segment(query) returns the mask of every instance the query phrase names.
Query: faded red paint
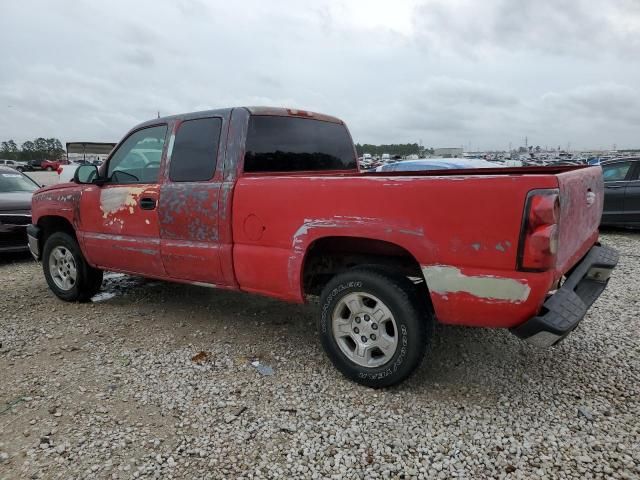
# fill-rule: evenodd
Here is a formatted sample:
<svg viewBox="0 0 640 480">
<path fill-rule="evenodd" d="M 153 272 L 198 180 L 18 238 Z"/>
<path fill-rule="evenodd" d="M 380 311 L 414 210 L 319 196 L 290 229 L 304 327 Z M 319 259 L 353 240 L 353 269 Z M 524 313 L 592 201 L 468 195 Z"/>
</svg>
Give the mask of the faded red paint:
<svg viewBox="0 0 640 480">
<path fill-rule="evenodd" d="M 242 167 L 248 119 L 251 113 L 262 115 L 301 115 L 284 109 L 255 108 L 212 111 L 148 122 L 150 126 L 165 121 L 171 139 L 182 119 L 217 115 L 224 120 L 216 171 L 211 181 L 174 184 L 169 178 L 171 140 L 163 153 L 158 184 L 141 185 L 64 185 L 43 189 L 33 197 L 34 224 L 46 216 L 62 216 L 74 226 L 85 257 L 93 266 L 174 281 L 198 283 L 258 293 L 293 302 L 304 302 L 302 276 L 308 254 L 315 242 L 331 237 L 381 241 L 409 253 L 422 268 L 456 268 L 450 282 L 439 288 L 427 280 L 437 318 L 444 323 L 492 327 L 513 327 L 536 315 L 547 294 L 561 275 L 571 268 L 597 239 L 597 227 L 602 207 L 602 181 L 598 168 L 523 169 L 397 174 L 371 174 L 349 173 L 243 175 Z M 525 201 L 529 190 L 559 188 L 561 194 L 560 245 L 555 268 L 545 272 L 522 272 L 515 270 Z M 482 283 L 494 279 L 527 291 L 520 297 L 493 298 L 483 292 Z M 142 198 L 155 199 L 158 208 L 146 211 L 139 206 Z M 592 205 L 583 204 L 589 191 L 596 197 Z M 331 117 L 315 114 L 313 118 L 341 122 Z"/>
<path fill-rule="evenodd" d="M 558 278 L 579 260 L 598 239 L 598 228 L 603 207 L 604 193 L 604 184 L 600 168 L 588 168 L 557 174 L 560 191 L 561 217 L 560 222 L 559 248 L 556 271 Z M 575 234 L 575 232 L 588 232 L 588 235 Z M 588 194 L 593 200 L 590 204 L 587 199 Z"/>
</svg>

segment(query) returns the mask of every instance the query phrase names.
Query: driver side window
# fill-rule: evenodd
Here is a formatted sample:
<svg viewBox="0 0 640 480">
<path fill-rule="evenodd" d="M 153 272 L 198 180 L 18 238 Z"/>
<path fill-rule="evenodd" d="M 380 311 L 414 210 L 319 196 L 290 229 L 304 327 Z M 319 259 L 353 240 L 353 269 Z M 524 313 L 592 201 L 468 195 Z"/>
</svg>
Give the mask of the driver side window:
<svg viewBox="0 0 640 480">
<path fill-rule="evenodd" d="M 107 176 L 111 183 L 119 184 L 130 183 L 157 183 L 161 158 L 167 131 L 167 125 L 161 125 L 142 129 L 129 136 L 111 158 L 108 165 Z"/>
</svg>

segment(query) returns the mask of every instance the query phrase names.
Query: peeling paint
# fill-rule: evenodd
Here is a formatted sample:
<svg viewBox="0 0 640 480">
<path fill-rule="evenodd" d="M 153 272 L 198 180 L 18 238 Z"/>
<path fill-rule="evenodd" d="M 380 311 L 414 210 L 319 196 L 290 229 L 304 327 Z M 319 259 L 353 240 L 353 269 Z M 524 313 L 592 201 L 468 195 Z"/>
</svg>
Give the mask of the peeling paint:
<svg viewBox="0 0 640 480">
<path fill-rule="evenodd" d="M 203 282 L 188 282 L 192 285 L 211 288 L 217 288 L 218 286 L 216 284 Z"/>
<path fill-rule="evenodd" d="M 125 246 L 114 244 L 113 247 L 114 249 L 121 250 L 130 251 L 147 255 L 157 255 L 159 250 L 153 249 L 139 248 L 135 247 Z"/>
<path fill-rule="evenodd" d="M 530 286 L 515 279 L 490 276 L 470 276 L 463 274 L 460 269 L 452 266 L 436 265 L 432 266 L 421 266 L 428 287 L 431 292 L 445 295 L 450 293 L 465 292 L 477 297 L 490 300 L 498 300 L 519 303 L 527 300 L 530 293 Z"/>
<path fill-rule="evenodd" d="M 162 187 L 158 211 L 161 237 L 167 239 L 186 239 L 203 242 L 210 241 L 217 241 L 219 237 L 218 226 L 218 191 L 221 185 L 217 183 L 202 183 L 200 184 L 167 184 Z"/>
<path fill-rule="evenodd" d="M 100 207 L 102 212 L 102 216 L 106 219 L 109 215 L 125 209 L 129 211 L 130 215 L 134 213 L 134 208 L 137 203 L 137 197 L 144 191 L 144 187 L 116 187 L 114 188 L 103 188 L 100 192 Z"/>
<path fill-rule="evenodd" d="M 474 243 L 470 246 L 476 251 L 479 251 L 481 247 L 481 244 L 479 243 Z"/>
<path fill-rule="evenodd" d="M 421 227 L 415 230 L 405 229 L 398 229 L 397 232 L 405 234 L 410 235 L 421 237 L 424 237 L 424 229 Z"/>
</svg>

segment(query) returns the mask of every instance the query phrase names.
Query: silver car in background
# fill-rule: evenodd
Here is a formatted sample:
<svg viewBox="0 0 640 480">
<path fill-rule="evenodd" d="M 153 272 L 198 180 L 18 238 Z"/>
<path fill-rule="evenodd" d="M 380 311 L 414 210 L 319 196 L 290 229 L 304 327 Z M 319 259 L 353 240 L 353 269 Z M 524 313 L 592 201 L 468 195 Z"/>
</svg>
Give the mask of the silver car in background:
<svg viewBox="0 0 640 480">
<path fill-rule="evenodd" d="M 31 222 L 31 199 L 33 194 L 40 186 L 27 176 L 12 168 L 0 165 L 0 253 L 28 251 L 26 228 Z"/>
</svg>

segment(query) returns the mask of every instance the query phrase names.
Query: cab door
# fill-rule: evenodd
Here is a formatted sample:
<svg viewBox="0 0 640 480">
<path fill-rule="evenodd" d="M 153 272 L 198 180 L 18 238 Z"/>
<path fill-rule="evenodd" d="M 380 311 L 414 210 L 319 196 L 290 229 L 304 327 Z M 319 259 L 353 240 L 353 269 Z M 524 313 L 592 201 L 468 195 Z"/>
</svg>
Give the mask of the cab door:
<svg viewBox="0 0 640 480">
<path fill-rule="evenodd" d="M 612 225 L 624 223 L 625 219 L 625 192 L 631 172 L 633 163 L 628 160 L 604 164 L 606 165 L 602 165 L 605 193 L 602 219 L 601 223 L 605 225 Z"/>
<path fill-rule="evenodd" d="M 624 206 L 625 222 L 636 225 L 640 225 L 640 160 L 636 160 L 634 165 L 635 169 L 628 181 L 625 190 Z"/>
<path fill-rule="evenodd" d="M 172 278 L 212 285 L 226 285 L 222 271 L 220 258 L 219 205 L 223 175 L 222 163 L 224 142 L 220 142 L 225 121 L 222 117 L 204 117 L 176 122 L 172 137 L 172 144 L 167 155 L 168 168 L 160 190 L 159 213 L 161 257 L 167 274 Z"/>
<path fill-rule="evenodd" d="M 79 205 L 79 236 L 89 262 L 101 268 L 161 278 L 165 274 L 160 252 L 158 209 L 159 190 L 158 179 L 168 125 L 163 124 L 139 129 L 128 136 L 109 159 L 106 170 L 107 181 L 102 185 L 89 185 L 83 190 Z"/>
</svg>

